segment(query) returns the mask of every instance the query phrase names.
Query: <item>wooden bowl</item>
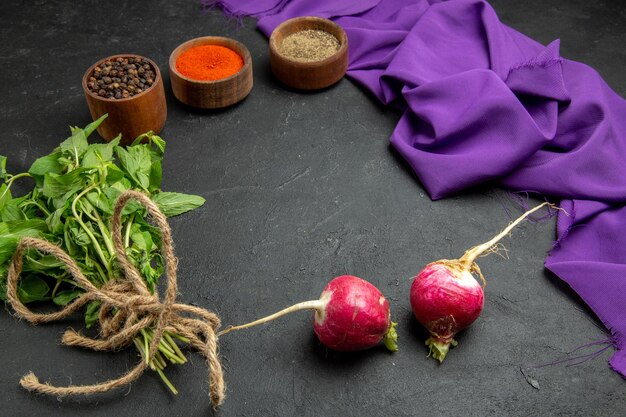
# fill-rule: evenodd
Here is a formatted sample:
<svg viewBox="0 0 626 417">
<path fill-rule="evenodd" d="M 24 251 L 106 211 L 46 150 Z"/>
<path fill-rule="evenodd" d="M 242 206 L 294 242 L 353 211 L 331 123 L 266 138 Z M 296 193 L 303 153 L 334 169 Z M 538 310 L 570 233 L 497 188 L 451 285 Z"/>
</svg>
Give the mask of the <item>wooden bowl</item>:
<svg viewBox="0 0 626 417">
<path fill-rule="evenodd" d="M 244 99 L 250 92 L 253 86 L 253 72 L 251 55 L 246 46 L 235 40 L 225 37 L 207 36 L 190 40 L 178 46 L 171 54 L 169 60 L 169 70 L 173 92 L 177 99 L 190 106 L 205 109 L 213 109 L 226 107 L 234 104 Z M 179 56 L 187 50 L 202 45 L 218 45 L 226 47 L 236 52 L 243 58 L 244 64 L 240 71 L 229 77 L 213 81 L 207 80 L 197 80 L 185 76 L 176 69 L 176 62 Z"/>
<path fill-rule="evenodd" d="M 280 24 L 271 34 L 269 43 L 270 61 L 272 71 L 277 78 L 286 85 L 296 89 L 311 90 L 325 88 L 339 81 L 345 74 L 348 64 L 348 40 L 345 31 L 338 25 L 327 19 L 310 16 L 291 18 Z M 284 38 L 292 34 L 304 30 L 323 30 L 335 36 L 340 44 L 339 50 L 331 56 L 320 61 L 308 62 L 297 61 L 280 54 L 280 47 Z"/>
<path fill-rule="evenodd" d="M 148 131 L 152 131 L 158 134 L 164 126 L 167 116 L 167 109 L 162 77 L 157 65 L 151 60 L 135 54 L 119 54 L 102 59 L 91 66 L 85 73 L 82 80 L 82 86 L 92 118 L 95 120 L 107 112 L 108 116 L 98 128 L 98 133 L 107 141 L 114 139 L 118 134 L 122 135 L 121 144 L 128 145 L 138 136 Z M 134 96 L 120 99 L 106 98 L 101 97 L 89 90 L 87 85 L 89 78 L 93 73 L 95 67 L 106 61 L 114 60 L 118 58 L 136 57 L 146 59 L 153 68 L 155 73 L 155 79 L 153 85 L 144 91 Z"/>
</svg>

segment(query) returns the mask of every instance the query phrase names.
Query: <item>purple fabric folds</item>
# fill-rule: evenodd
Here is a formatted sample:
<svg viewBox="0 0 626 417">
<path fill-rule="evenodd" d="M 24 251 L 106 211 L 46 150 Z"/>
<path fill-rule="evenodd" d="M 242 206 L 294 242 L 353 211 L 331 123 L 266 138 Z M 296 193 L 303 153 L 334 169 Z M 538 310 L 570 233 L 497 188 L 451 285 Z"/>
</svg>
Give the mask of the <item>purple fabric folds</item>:
<svg viewBox="0 0 626 417">
<path fill-rule="evenodd" d="M 565 212 L 560 212 L 557 223 L 557 243 L 545 262 L 545 266 L 570 285 L 594 311 L 610 331 L 616 351 L 610 361 L 612 368 L 626 378 L 626 126 L 626 101 L 611 90 L 591 67 L 560 57 L 558 40 L 544 46 L 501 23 L 488 2 L 480 0 L 361 0 L 204 0 L 219 5 L 231 15 L 258 17 L 258 28 L 268 35 L 280 22 L 295 16 L 314 15 L 333 19 L 345 29 L 349 38 L 349 76 L 385 104 L 401 110 L 403 114 L 391 137 L 391 143 L 408 162 L 433 199 L 443 198 L 466 188 L 487 182 L 499 184 L 511 190 L 531 191 L 560 199 Z"/>
</svg>

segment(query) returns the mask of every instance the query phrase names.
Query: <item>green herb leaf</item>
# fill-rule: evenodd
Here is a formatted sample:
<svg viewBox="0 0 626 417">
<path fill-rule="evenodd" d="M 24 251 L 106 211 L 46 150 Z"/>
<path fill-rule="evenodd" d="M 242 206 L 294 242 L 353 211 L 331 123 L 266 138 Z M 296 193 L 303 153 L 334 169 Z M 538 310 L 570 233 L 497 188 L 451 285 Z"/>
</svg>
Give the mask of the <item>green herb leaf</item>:
<svg viewBox="0 0 626 417">
<path fill-rule="evenodd" d="M 31 166 L 28 173 L 34 178 L 37 185 L 39 187 L 43 186 L 44 176 L 49 173 L 56 174 L 62 174 L 66 166 L 59 161 L 62 152 L 58 150 L 46 156 L 38 158 Z"/>
<path fill-rule="evenodd" d="M 146 143 L 151 146 L 154 153 L 159 156 L 163 157 L 166 146 L 166 142 L 161 138 L 157 135 L 156 135 L 151 131 L 138 136 L 132 143 L 131 146 L 135 146 L 142 143 Z"/>
<path fill-rule="evenodd" d="M 119 168 L 111 163 L 111 164 L 107 165 L 107 168 L 106 183 L 111 185 L 115 183 L 124 179 L 124 172 Z"/>
<path fill-rule="evenodd" d="M 78 297 L 82 294 L 80 291 L 74 290 L 65 290 L 60 292 L 53 298 L 53 302 L 57 305 L 61 306 L 65 306 Z"/>
<path fill-rule="evenodd" d="M 3 301 L 7 301 L 7 267 L 3 265 L 0 265 L 0 300 Z"/>
<path fill-rule="evenodd" d="M 63 232 L 63 236 L 64 248 L 70 256 L 76 259 L 78 251 L 77 246 L 75 242 L 72 237 L 72 231 L 77 225 L 77 221 L 72 217 L 68 217 L 65 222 Z"/>
<path fill-rule="evenodd" d="M 140 250 L 148 252 L 152 251 L 155 246 L 152 237 L 148 231 L 140 231 L 131 234 L 131 238 L 133 242 L 133 246 Z"/>
<path fill-rule="evenodd" d="M 149 147 L 145 145 L 130 146 L 126 149 L 116 146 L 115 151 L 122 168 L 127 174 L 129 178 L 133 181 L 135 185 L 147 191 L 150 185 L 150 175 L 152 164 Z"/>
<path fill-rule="evenodd" d="M 103 192 L 97 191 L 93 191 L 86 194 L 86 198 L 91 205 L 93 207 L 97 209 L 102 213 L 109 215 L 113 215 L 113 210 L 112 203 Z"/>
<path fill-rule="evenodd" d="M 113 160 L 113 150 L 119 143 L 120 139 L 119 137 L 106 144 L 92 144 L 88 146 L 81 159 L 80 164 L 81 166 L 86 168 L 93 167 L 100 167 Z"/>
<path fill-rule="evenodd" d="M 98 316 L 101 303 L 99 300 L 95 300 L 87 304 L 85 316 L 85 323 L 87 328 L 91 327 L 98 322 Z"/>
<path fill-rule="evenodd" d="M 35 275 L 28 275 L 20 280 L 18 286 L 18 296 L 23 303 L 27 303 L 35 301 L 45 301 L 49 299 L 48 292 L 49 294 L 50 289 L 47 283 L 41 278 Z"/>
<path fill-rule="evenodd" d="M 70 229 L 70 235 L 74 243 L 78 246 L 89 246 L 92 242 L 90 238 L 83 228 L 79 227 L 78 223 L 73 223 Z"/>
<path fill-rule="evenodd" d="M 161 192 L 152 196 L 152 200 L 156 203 L 164 214 L 169 217 L 179 215 L 194 209 L 203 205 L 206 200 L 200 196 L 173 192 Z"/>
<path fill-rule="evenodd" d="M 32 220 L 9 222 L 0 222 L 0 266 L 11 259 L 19 241 L 23 237 L 29 236 L 34 237 L 40 237 L 47 229 L 46 223 L 40 219 L 30 219 Z"/>
<path fill-rule="evenodd" d="M 54 198 L 61 197 L 78 192 L 85 186 L 88 179 L 86 175 L 92 172 L 84 168 L 78 168 L 62 175 L 51 173 L 46 173 L 44 177 L 43 188 L 42 192 L 45 197 Z"/>
<path fill-rule="evenodd" d="M 51 255 L 40 255 L 36 252 L 32 251 L 34 253 L 29 253 L 25 258 L 23 266 L 23 271 L 28 272 L 32 272 L 45 274 L 49 276 L 55 276 L 59 274 L 51 275 L 48 273 L 55 269 L 59 269 L 58 273 L 64 274 L 63 269 L 65 265 L 59 260 L 55 257 Z"/>
<path fill-rule="evenodd" d="M 24 220 L 28 220 L 28 217 L 24 213 L 19 206 L 20 202 L 16 199 L 12 199 L 5 203 L 0 211 L 0 217 L 3 222 L 8 222 Z"/>
<path fill-rule="evenodd" d="M 47 226 L 50 233 L 57 235 L 62 234 L 64 229 L 63 217 L 66 207 L 63 207 L 58 209 L 53 212 L 47 217 L 45 221 Z"/>
<path fill-rule="evenodd" d="M 0 187 L 0 211 L 5 206 L 7 202 L 8 202 L 12 199 L 12 195 L 9 188 L 6 183 L 3 183 Z"/>
<path fill-rule="evenodd" d="M 64 156 L 73 161 L 77 166 L 79 162 L 80 157 L 87 148 L 88 147 L 87 136 L 84 130 L 75 127 L 72 131 L 72 136 L 71 136 L 60 144 L 59 148 L 60 148 Z"/>
<path fill-rule="evenodd" d="M 27 236 L 35 237 L 40 235 L 42 233 L 47 231 L 47 226 L 44 220 L 39 218 L 31 219 L 25 221 L 7 222 L 0 223 L 0 231 L 4 235 L 8 235 L 19 238 Z"/>
<path fill-rule="evenodd" d="M 86 137 L 89 137 L 99 126 L 108 116 L 108 114 L 104 114 L 99 118 L 86 126 L 83 130 Z"/>
<path fill-rule="evenodd" d="M 0 236 L 0 264 L 3 264 L 9 261 L 12 257 L 14 253 L 18 243 L 18 238 L 12 237 Z"/>
<path fill-rule="evenodd" d="M 152 162 L 149 179 L 149 191 L 152 193 L 158 191 L 160 188 L 162 180 L 162 170 L 161 161 L 157 160 Z"/>
<path fill-rule="evenodd" d="M 0 156 L 0 180 L 1 180 L 7 177 L 6 164 L 7 159 L 5 156 L 1 155 Z"/>
</svg>

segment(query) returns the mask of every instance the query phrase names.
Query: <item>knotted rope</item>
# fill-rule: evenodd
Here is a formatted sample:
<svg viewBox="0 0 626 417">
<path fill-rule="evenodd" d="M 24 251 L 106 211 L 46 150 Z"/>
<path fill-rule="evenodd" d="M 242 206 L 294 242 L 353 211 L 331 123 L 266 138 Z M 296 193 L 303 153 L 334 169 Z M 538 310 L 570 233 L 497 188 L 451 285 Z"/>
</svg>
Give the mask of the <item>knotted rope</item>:
<svg viewBox="0 0 626 417">
<path fill-rule="evenodd" d="M 57 246 L 41 239 L 25 237 L 19 242 L 8 271 L 7 297 L 16 314 L 35 325 L 59 320 L 72 314 L 94 300 L 100 300 L 99 322 L 101 329 L 100 338 L 92 339 L 70 329 L 65 332 L 62 341 L 65 345 L 78 346 L 95 350 L 109 351 L 118 350 L 131 344 L 134 337 L 143 329 L 153 328 L 153 336 L 148 349 L 147 360 L 141 360 L 136 366 L 121 377 L 97 384 L 61 387 L 39 382 L 38 378 L 31 372 L 21 379 L 20 384 L 28 390 L 57 396 L 102 393 L 130 384 L 142 374 L 155 356 L 160 341 L 165 331 L 176 333 L 189 339 L 191 345 L 206 358 L 209 372 L 209 391 L 212 404 L 215 408 L 223 402 L 225 388 L 222 369 L 218 356 L 216 329 L 220 324 L 219 318 L 211 311 L 189 305 L 175 303 L 177 291 L 177 260 L 174 254 L 171 232 L 167 219 L 155 203 L 143 194 L 135 191 L 125 191 L 116 201 L 112 222 L 113 239 L 116 255 L 124 276 L 117 280 L 111 280 L 99 289 L 86 278 L 72 258 Z M 76 284 L 86 292 L 58 312 L 40 314 L 31 312 L 20 300 L 17 292 L 25 251 L 30 248 L 52 255 L 65 264 Z M 121 212 L 130 199 L 136 200 L 146 207 L 149 215 L 161 232 L 162 250 L 166 265 L 167 289 L 162 303 L 157 293 L 151 294 L 139 273 L 126 256 L 121 233 Z"/>
</svg>

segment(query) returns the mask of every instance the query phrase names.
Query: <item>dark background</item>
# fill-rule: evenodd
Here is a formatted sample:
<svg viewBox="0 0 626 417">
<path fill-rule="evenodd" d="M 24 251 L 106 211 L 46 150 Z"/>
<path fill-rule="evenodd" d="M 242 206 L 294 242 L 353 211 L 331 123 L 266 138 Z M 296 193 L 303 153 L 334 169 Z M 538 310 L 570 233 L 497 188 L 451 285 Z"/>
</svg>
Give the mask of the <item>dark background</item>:
<svg viewBox="0 0 626 417">
<path fill-rule="evenodd" d="M 544 416 L 617 416 L 625 414 L 626 383 L 606 365 L 611 349 L 589 362 L 568 368 L 562 363 L 526 371 L 540 386 L 535 390 L 519 369 L 569 358 L 574 348 L 607 336 L 594 316 L 568 287 L 543 269 L 544 258 L 554 238 L 554 221 L 522 224 L 505 243 L 510 259 L 493 256 L 479 260 L 488 281 L 485 309 L 478 321 L 458 338 L 460 343 L 441 366 L 426 356 L 425 336 L 412 318 L 408 298 L 411 278 L 429 261 L 460 256 L 464 250 L 491 237 L 520 212 L 505 192 L 487 187 L 433 203 L 408 168 L 387 143 L 399 115 L 377 103 L 347 79 L 326 91 L 304 94 L 283 89 L 269 73 L 267 41 L 248 19 L 241 28 L 217 11 L 203 14 L 197 1 L 1 1 L 0 6 L 0 84 L 0 153 L 9 156 L 9 172 L 24 172 L 36 158 L 48 153 L 69 134 L 68 124 L 83 126 L 91 121 L 79 82 L 87 67 L 100 58 L 117 53 L 136 53 L 155 59 L 165 76 L 169 118 L 162 135 L 167 141 L 163 189 L 198 194 L 208 199 L 203 208 L 171 220 L 179 263 L 179 300 L 215 310 L 227 325 L 248 321 L 299 301 L 316 298 L 330 278 L 348 273 L 370 280 L 389 298 L 394 319 L 399 322 L 400 351 L 391 355 L 381 348 L 355 354 L 339 354 L 322 348 L 312 332 L 310 313 L 299 313 L 266 326 L 224 336 L 220 343 L 228 390 L 226 403 L 215 415 L 230 416 Z M 97 353 L 59 345 L 65 327 L 82 328 L 80 320 L 34 327 L 15 318 L 7 308 L 0 315 L 0 415 L 7 416 L 192 416 L 211 415 L 207 393 L 206 370 L 202 358 L 190 352 L 191 364 L 168 369 L 168 375 L 181 394 L 172 397 L 155 374 L 148 372 L 128 389 L 90 398 L 58 399 L 30 394 L 18 386 L 19 377 L 31 369 L 43 379 L 60 385 L 92 383 L 115 377 L 134 365 L 138 357 L 132 348 L 117 354 Z M 563 56 L 593 65 L 617 92 L 626 96 L 626 1 L 538 0 L 519 2 L 499 0 L 491 2 L 503 21 L 545 44 L 560 36 Z M 167 57 L 180 42 L 202 35 L 226 35 L 246 43 L 254 60 L 254 90 L 244 102 L 223 111 L 201 112 L 184 107 L 172 97 L 167 74 Z"/>
</svg>

